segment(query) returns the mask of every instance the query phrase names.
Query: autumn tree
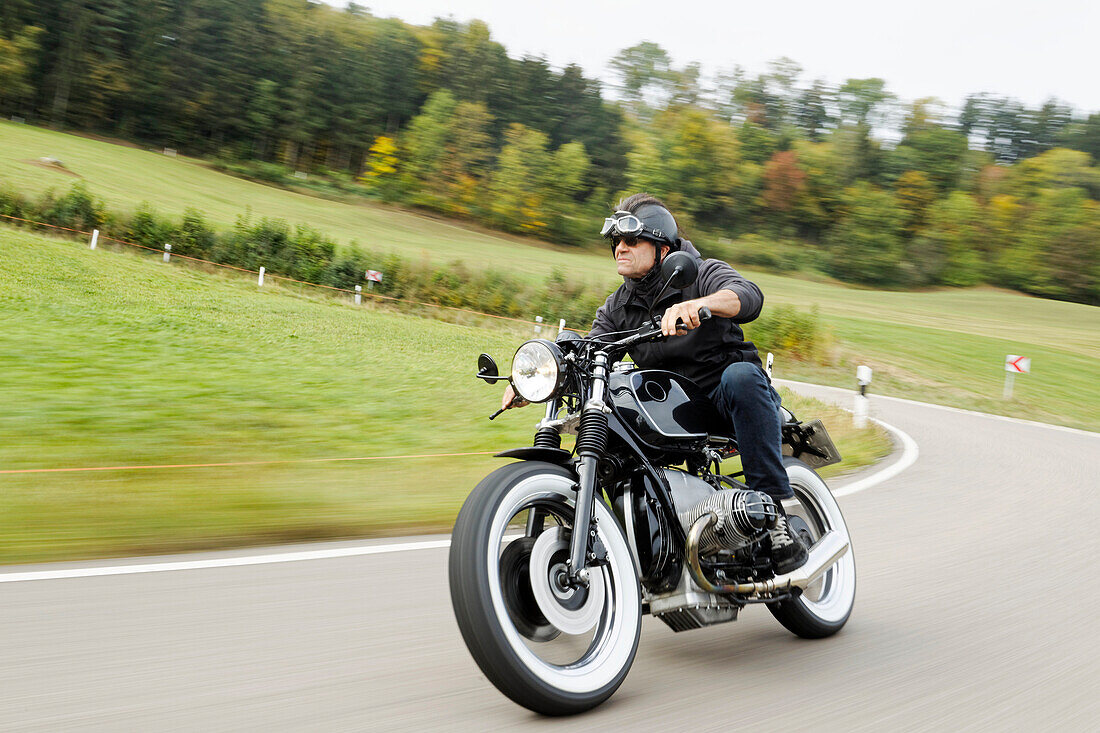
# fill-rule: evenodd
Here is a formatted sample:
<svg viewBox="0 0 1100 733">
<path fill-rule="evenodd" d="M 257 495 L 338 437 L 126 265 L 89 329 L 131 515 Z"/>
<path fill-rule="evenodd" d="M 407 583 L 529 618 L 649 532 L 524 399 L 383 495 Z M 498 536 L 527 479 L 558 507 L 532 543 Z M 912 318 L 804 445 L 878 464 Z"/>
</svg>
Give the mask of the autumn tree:
<svg viewBox="0 0 1100 733">
<path fill-rule="evenodd" d="M 886 175 L 891 181 L 906 171 L 920 171 L 933 183 L 940 195 L 945 194 L 957 186 L 962 172 L 964 158 L 968 150 L 966 137 L 960 132 L 946 126 L 936 108 L 938 104 L 935 100 L 923 99 L 913 104 L 903 123 L 904 136 L 898 146 L 883 158 Z"/>
<path fill-rule="evenodd" d="M 793 149 L 797 156 L 797 164 L 805 174 L 804 190 L 798 215 L 799 232 L 815 242 L 820 240 L 823 234 L 834 222 L 844 188 L 841 175 L 843 164 L 835 147 L 828 142 L 795 141 Z"/>
<path fill-rule="evenodd" d="M 34 92 L 30 77 L 30 71 L 39 49 L 38 44 L 42 29 L 35 26 L 24 26 L 9 40 L 0 36 L 0 109 L 18 109 Z"/>
<path fill-rule="evenodd" d="M 801 206 L 806 184 L 807 174 L 799 167 L 797 154 L 792 150 L 775 153 L 764 167 L 763 176 L 764 184 L 762 196 L 765 209 L 771 212 L 774 220 L 781 224 L 790 224 L 794 217 L 796 208 Z"/>
<path fill-rule="evenodd" d="M 936 189 L 926 174 L 920 171 L 910 170 L 899 176 L 895 184 L 895 193 L 898 205 L 903 213 L 903 231 L 912 236 L 918 234 L 925 224 L 927 210 L 936 200 Z"/>
<path fill-rule="evenodd" d="M 902 224 L 902 214 L 890 193 L 864 182 L 860 182 L 844 191 L 840 219 L 827 238 L 829 258 L 828 268 L 831 273 L 844 280 L 879 285 L 888 285 L 898 282 L 903 254 L 900 232 Z"/>
<path fill-rule="evenodd" d="M 515 123 L 505 133 L 506 142 L 498 157 L 496 167 L 492 175 L 489 210 L 492 221 L 505 229 L 519 233 L 534 234 L 544 233 L 548 226 L 548 212 L 546 206 L 546 190 L 543 185 L 550 171 L 551 159 L 548 149 L 548 137 L 543 133 Z"/>
<path fill-rule="evenodd" d="M 398 165 L 399 165 L 398 146 L 393 138 L 382 135 L 377 137 L 369 149 L 365 162 L 365 169 L 361 179 L 369 188 L 377 192 L 384 201 L 396 201 L 399 197 L 401 188 Z"/>
<path fill-rule="evenodd" d="M 729 127 L 705 110 L 692 107 L 678 107 L 663 111 L 655 118 L 652 127 L 641 130 L 633 137 L 636 147 L 629 156 L 627 175 L 627 189 L 649 191 L 661 197 L 679 213 L 705 224 L 716 224 L 730 217 L 737 207 L 734 197 L 734 186 L 739 173 L 738 143 Z"/>
<path fill-rule="evenodd" d="M 928 224 L 911 249 L 913 262 L 931 282 L 954 286 L 971 286 L 984 280 L 983 266 L 981 254 L 987 238 L 980 206 L 967 193 L 956 191 L 946 198 L 934 204 L 928 212 Z"/>
</svg>

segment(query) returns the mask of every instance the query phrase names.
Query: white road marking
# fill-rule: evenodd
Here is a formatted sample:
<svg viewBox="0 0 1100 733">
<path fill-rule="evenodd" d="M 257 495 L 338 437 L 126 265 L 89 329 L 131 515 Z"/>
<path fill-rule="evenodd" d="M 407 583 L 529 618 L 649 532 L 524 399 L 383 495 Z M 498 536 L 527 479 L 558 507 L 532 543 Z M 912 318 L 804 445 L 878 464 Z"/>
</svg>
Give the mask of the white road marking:
<svg viewBox="0 0 1100 733">
<path fill-rule="evenodd" d="M 868 477 L 862 478 L 833 491 L 834 496 L 839 498 L 860 492 L 893 478 L 911 466 L 919 456 L 919 448 L 917 444 L 908 434 L 893 426 L 875 418 L 870 418 L 875 422 L 893 434 L 900 442 L 902 446 L 902 456 L 892 464 Z"/>
<path fill-rule="evenodd" d="M 309 551 L 274 553 L 262 555 L 144 564 L 98 567 L 88 567 L 0 574 L 0 583 L 147 573 L 267 564 L 358 556 L 450 547 L 450 539 L 428 541 L 355 547 L 343 547 Z"/>
</svg>

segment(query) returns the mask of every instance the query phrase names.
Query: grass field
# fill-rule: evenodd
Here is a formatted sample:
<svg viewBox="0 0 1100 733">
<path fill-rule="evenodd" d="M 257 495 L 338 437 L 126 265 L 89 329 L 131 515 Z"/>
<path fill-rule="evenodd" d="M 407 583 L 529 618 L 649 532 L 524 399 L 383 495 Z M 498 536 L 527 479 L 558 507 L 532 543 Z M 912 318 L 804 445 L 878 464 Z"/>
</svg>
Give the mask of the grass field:
<svg viewBox="0 0 1100 733">
<path fill-rule="evenodd" d="M 768 305 L 783 303 L 806 309 L 816 307 L 837 338 L 839 357 L 835 366 L 825 367 L 779 361 L 776 375 L 852 387 L 856 363 L 867 363 L 876 370 L 872 391 L 1100 431 L 1100 308 L 1040 299 L 988 288 L 943 290 L 934 292 L 886 292 L 748 271 L 765 292 Z M 226 227 L 247 207 L 256 215 L 280 216 L 294 223 L 308 223 L 346 242 L 355 238 L 373 247 L 392 248 L 412 257 L 428 256 L 439 263 L 459 259 L 474 265 L 509 269 L 538 279 L 557 266 L 573 276 L 614 287 L 615 277 L 611 263 L 602 254 L 540 244 L 368 204 L 337 203 L 244 181 L 211 170 L 194 161 L 0 121 L 0 179 L 28 192 L 70 186 L 75 177 L 33 163 L 44 154 L 60 159 L 112 207 L 123 211 L 148 200 L 166 214 L 195 206 Z M 1004 356 L 1011 353 L 1032 357 L 1032 374 L 1018 376 L 1013 400 L 1001 400 Z"/>
<path fill-rule="evenodd" d="M 92 250 L 81 244 L 0 228 L 0 470 L 268 461 L 287 463 L 178 469 L 0 474 L 0 563 L 87 557 L 448 528 L 462 500 L 478 479 L 502 461 L 485 455 L 385 461 L 293 463 L 315 459 L 476 452 L 528 445 L 539 415 L 533 408 L 508 414 L 491 423 L 484 418 L 498 406 L 500 391 L 472 379 L 478 352 L 493 352 L 505 369 L 526 331 L 495 323 L 485 327 L 446 323 L 277 287 L 258 288 L 251 278 L 206 272 L 126 251 Z M 889 449 L 882 431 L 854 432 L 843 412 L 788 396 L 788 404 L 803 417 L 822 416 L 847 460 L 833 471 L 865 465 Z"/>
<path fill-rule="evenodd" d="M 282 218 L 293 224 L 307 224 L 343 242 L 357 241 L 369 249 L 393 251 L 415 260 L 427 259 L 441 264 L 455 260 L 541 277 L 557 266 L 574 277 L 593 279 L 604 259 L 593 253 L 514 237 L 363 202 L 347 203 L 332 201 L 244 180 L 214 171 L 193 158 L 167 156 L 135 147 L 123 146 L 0 120 L 0 183 L 8 183 L 23 192 L 65 191 L 77 180 L 85 181 L 90 191 L 117 212 L 132 211 L 146 201 L 159 212 L 177 217 L 189 206 L 203 211 L 212 225 L 226 229 L 249 210 L 254 217 Z M 69 173 L 36 162 L 44 155 L 61 161 Z"/>
</svg>

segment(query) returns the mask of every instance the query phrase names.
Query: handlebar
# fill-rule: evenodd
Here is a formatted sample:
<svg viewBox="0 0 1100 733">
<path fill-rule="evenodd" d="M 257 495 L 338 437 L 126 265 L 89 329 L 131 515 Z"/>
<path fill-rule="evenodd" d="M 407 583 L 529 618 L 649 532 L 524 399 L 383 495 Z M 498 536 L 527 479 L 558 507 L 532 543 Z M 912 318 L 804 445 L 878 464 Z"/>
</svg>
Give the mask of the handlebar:
<svg viewBox="0 0 1100 733">
<path fill-rule="evenodd" d="M 656 317 L 653 322 L 645 324 L 633 335 L 609 345 L 608 351 L 628 350 L 638 344 L 664 336 L 663 335 Z M 712 313 L 708 307 L 704 306 L 699 309 L 698 314 L 701 323 L 712 319 Z M 677 329 L 684 325 L 682 319 L 677 319 Z"/>
</svg>

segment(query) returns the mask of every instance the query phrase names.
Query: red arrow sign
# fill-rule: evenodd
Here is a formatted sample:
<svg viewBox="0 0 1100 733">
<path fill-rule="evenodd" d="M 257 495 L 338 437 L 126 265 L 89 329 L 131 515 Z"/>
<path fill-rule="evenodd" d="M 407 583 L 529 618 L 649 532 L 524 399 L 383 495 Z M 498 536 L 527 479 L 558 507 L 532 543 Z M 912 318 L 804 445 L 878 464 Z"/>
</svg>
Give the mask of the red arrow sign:
<svg viewBox="0 0 1100 733">
<path fill-rule="evenodd" d="M 1005 370 L 1010 372 L 1019 373 L 1028 373 L 1030 370 L 1030 358 L 1024 356 L 1012 355 L 1006 355 Z"/>
</svg>

